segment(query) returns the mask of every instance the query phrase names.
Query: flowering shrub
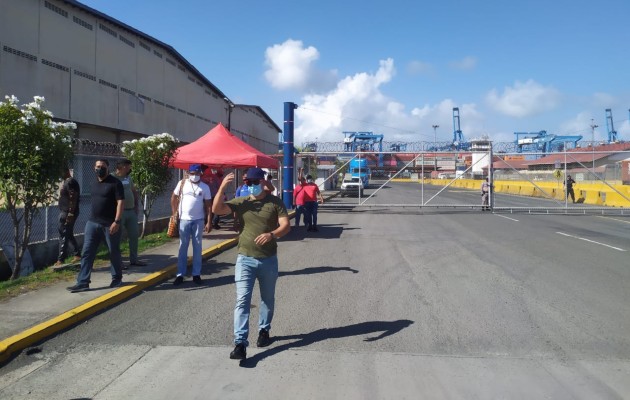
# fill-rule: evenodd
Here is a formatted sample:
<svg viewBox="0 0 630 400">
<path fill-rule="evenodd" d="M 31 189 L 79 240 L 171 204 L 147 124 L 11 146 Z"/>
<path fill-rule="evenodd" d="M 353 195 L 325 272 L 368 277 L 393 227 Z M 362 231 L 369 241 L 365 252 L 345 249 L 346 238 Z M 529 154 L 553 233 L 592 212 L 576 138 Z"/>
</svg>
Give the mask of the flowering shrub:
<svg viewBox="0 0 630 400">
<path fill-rule="evenodd" d="M 62 123 L 53 121 L 53 114 L 42 107 L 44 97 L 35 96 L 33 102 L 19 106 L 19 100 L 14 96 L 5 96 L 5 101 L 0 103 L 0 208 L 7 210 L 10 214 L 14 225 L 15 239 L 14 243 L 16 256 L 13 268 L 12 280 L 20 276 L 22 258 L 29 242 L 33 215 L 40 206 L 50 205 L 55 199 L 63 168 L 67 167 L 73 156 L 73 131 L 77 126 L 73 123 Z"/>
<path fill-rule="evenodd" d="M 128 141 L 123 142 L 121 150 L 125 157 L 132 161 L 132 169 L 131 176 L 141 195 L 141 201 L 143 205 L 143 211 L 147 219 L 149 218 L 152 206 L 156 198 L 166 190 L 171 178 L 171 171 L 169 167 L 169 163 L 171 159 L 175 154 L 179 145 L 179 141 L 171 135 L 167 133 L 163 133 L 136 140 Z M 142 238 L 146 229 L 143 225 Z"/>
</svg>

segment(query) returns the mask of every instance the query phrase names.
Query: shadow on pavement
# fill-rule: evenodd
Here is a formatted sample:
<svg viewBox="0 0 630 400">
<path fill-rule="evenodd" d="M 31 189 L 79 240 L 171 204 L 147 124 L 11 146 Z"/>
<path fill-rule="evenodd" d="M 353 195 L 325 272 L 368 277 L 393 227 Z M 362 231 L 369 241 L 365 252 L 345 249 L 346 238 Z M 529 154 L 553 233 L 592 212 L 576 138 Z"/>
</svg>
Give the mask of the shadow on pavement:
<svg viewBox="0 0 630 400">
<path fill-rule="evenodd" d="M 394 334 L 411 325 L 415 321 L 406 320 L 386 321 L 372 321 L 334 328 L 325 328 L 305 334 L 272 337 L 273 342 L 277 342 L 289 340 L 296 340 L 292 342 L 283 344 L 268 349 L 240 362 L 240 366 L 246 368 L 253 368 L 257 366 L 258 362 L 266 358 L 274 355 L 286 350 L 307 346 L 317 342 L 332 339 L 354 336 L 366 335 L 381 332 L 379 335 L 373 336 L 363 339 L 363 341 L 370 342 L 378 340 Z"/>
</svg>

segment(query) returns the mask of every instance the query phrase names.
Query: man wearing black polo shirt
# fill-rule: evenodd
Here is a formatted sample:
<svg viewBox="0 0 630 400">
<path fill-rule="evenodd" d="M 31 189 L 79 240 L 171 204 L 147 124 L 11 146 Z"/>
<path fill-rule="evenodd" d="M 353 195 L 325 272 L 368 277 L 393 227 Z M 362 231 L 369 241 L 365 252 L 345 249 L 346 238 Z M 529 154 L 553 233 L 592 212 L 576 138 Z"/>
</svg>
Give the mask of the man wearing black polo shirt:
<svg viewBox="0 0 630 400">
<path fill-rule="evenodd" d="M 122 285 L 122 261 L 120 249 L 120 242 L 121 232 L 120 227 L 124 206 L 124 189 L 121 181 L 109 174 L 109 163 L 106 159 L 96 160 L 95 167 L 97 179 L 93 184 L 91 190 L 91 214 L 85 228 L 80 271 L 77 277 L 77 283 L 67 289 L 73 293 L 87 291 L 89 288 L 91 273 L 98 247 L 102 240 L 106 241 L 109 251 L 111 263 L 110 267 L 112 278 L 110 289 Z"/>
</svg>

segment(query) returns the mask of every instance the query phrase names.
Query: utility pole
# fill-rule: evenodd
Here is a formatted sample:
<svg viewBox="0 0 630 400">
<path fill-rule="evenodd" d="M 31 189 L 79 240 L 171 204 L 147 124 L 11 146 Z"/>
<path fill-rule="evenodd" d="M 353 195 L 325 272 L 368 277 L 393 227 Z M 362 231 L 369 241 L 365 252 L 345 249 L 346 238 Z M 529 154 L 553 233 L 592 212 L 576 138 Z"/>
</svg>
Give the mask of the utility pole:
<svg viewBox="0 0 630 400">
<path fill-rule="evenodd" d="M 595 172 L 595 155 L 594 151 L 595 143 L 594 134 L 595 128 L 597 128 L 599 126 L 594 123 L 594 119 L 591 119 L 591 125 L 590 125 L 592 132 L 592 165 L 594 178 L 596 177 Z"/>
</svg>

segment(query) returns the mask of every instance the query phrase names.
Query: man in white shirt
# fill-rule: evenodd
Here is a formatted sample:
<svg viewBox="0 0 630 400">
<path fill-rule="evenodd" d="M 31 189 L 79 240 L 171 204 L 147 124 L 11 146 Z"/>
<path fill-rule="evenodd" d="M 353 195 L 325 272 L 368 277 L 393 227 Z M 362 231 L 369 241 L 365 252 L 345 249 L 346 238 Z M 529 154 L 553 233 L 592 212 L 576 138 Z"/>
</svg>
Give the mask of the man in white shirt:
<svg viewBox="0 0 630 400">
<path fill-rule="evenodd" d="M 200 180 L 202 172 L 201 164 L 192 164 L 189 168 L 189 177 L 178 182 L 171 197 L 172 214 L 179 216 L 179 229 L 180 243 L 178 255 L 178 265 L 177 276 L 172 284 L 177 285 L 183 283 L 187 268 L 187 259 L 189 242 L 192 238 L 193 258 L 192 267 L 193 283 L 201 284 L 201 271 L 202 261 L 201 257 L 202 247 L 202 236 L 203 232 L 209 233 L 212 229 L 210 218 L 204 227 L 205 212 L 210 214 L 212 205 L 211 194 L 209 186 Z"/>
</svg>

